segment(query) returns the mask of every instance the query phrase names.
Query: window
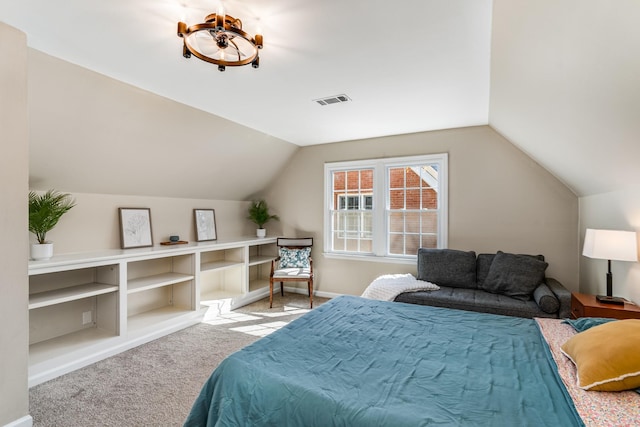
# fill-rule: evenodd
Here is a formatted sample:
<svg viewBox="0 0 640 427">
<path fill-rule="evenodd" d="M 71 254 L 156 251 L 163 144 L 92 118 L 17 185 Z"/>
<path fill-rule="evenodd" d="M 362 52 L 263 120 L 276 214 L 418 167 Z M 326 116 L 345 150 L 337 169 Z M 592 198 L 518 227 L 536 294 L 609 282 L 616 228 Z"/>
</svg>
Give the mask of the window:
<svg viewBox="0 0 640 427">
<path fill-rule="evenodd" d="M 366 256 L 371 257 L 414 258 L 419 247 L 444 248 L 447 244 L 447 186 L 447 154 L 351 162 L 329 163 L 325 165 L 325 253 L 343 256 Z"/>
</svg>

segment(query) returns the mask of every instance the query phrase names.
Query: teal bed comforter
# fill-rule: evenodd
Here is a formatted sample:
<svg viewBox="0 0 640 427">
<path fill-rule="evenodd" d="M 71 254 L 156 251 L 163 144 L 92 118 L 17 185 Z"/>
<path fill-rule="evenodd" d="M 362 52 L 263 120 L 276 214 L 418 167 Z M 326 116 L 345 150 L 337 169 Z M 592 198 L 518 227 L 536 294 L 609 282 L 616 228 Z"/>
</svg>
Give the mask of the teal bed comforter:
<svg viewBox="0 0 640 427">
<path fill-rule="evenodd" d="M 310 427 L 347 426 L 351 427 L 400 426 L 579 426 L 583 425 L 556 371 L 555 365 L 534 320 L 391 302 L 374 301 L 357 297 L 343 296 L 329 301 L 281 329 L 226 358 L 205 383 L 186 421 L 185 426 L 299 426 Z"/>
</svg>

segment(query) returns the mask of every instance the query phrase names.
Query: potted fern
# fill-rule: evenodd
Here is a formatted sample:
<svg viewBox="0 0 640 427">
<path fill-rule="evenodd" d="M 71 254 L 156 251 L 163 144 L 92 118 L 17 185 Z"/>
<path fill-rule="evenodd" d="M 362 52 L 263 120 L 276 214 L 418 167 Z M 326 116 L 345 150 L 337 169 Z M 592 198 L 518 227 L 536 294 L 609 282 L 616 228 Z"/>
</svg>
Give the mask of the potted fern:
<svg viewBox="0 0 640 427">
<path fill-rule="evenodd" d="M 41 195 L 33 191 L 29 191 L 29 231 L 36 236 L 37 243 L 31 245 L 31 258 L 34 260 L 45 260 L 51 258 L 53 254 L 53 243 L 46 240 L 46 234 L 56 226 L 60 218 L 74 206 L 75 202 L 70 194 L 62 193 L 55 190 L 49 190 Z"/>
<path fill-rule="evenodd" d="M 264 229 L 264 224 L 271 220 L 279 220 L 279 217 L 276 215 L 271 215 L 267 204 L 264 200 L 252 201 L 248 211 L 249 212 L 248 219 L 253 222 L 258 226 L 256 233 L 257 237 L 266 237 L 266 229 Z"/>
</svg>

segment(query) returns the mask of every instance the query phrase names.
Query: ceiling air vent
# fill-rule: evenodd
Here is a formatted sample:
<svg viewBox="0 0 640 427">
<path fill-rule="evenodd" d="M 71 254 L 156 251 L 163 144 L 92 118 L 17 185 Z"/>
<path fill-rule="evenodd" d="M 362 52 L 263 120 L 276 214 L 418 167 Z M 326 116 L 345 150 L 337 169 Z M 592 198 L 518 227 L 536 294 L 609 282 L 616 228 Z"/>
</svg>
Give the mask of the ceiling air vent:
<svg viewBox="0 0 640 427">
<path fill-rule="evenodd" d="M 344 94 L 339 94 L 341 95 L 330 96 L 332 97 L 327 97 L 319 99 L 315 99 L 314 102 L 316 102 L 320 105 L 325 105 L 336 104 L 346 102 L 351 100 L 348 96 Z"/>
</svg>

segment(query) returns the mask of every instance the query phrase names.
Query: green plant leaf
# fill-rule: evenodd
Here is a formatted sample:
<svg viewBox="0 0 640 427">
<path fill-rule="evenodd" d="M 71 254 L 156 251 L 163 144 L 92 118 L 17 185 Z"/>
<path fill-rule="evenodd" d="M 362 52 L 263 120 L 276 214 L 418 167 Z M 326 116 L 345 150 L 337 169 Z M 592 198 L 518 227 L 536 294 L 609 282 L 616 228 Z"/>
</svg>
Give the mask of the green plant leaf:
<svg viewBox="0 0 640 427">
<path fill-rule="evenodd" d="M 70 194 L 62 193 L 55 190 L 49 190 L 41 195 L 33 191 L 29 191 L 29 231 L 33 233 L 41 244 L 46 242 L 46 234 L 56 226 L 61 216 L 75 206 L 75 202 Z"/>
<path fill-rule="evenodd" d="M 247 218 L 256 224 L 259 228 L 263 228 L 264 224 L 271 220 L 279 220 L 279 216 L 269 214 L 269 209 L 267 203 L 263 200 L 259 200 L 257 201 L 253 201 L 250 206 L 248 212 L 249 214 Z"/>
</svg>

